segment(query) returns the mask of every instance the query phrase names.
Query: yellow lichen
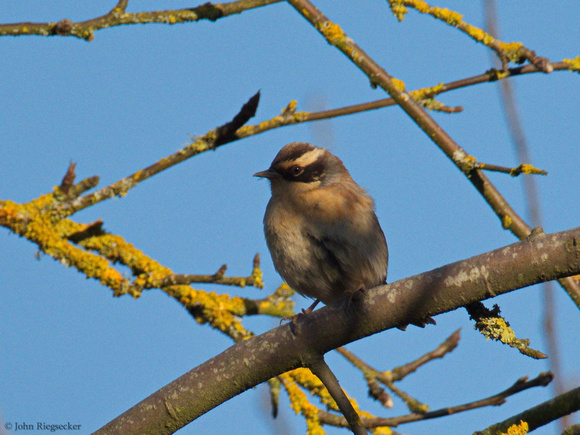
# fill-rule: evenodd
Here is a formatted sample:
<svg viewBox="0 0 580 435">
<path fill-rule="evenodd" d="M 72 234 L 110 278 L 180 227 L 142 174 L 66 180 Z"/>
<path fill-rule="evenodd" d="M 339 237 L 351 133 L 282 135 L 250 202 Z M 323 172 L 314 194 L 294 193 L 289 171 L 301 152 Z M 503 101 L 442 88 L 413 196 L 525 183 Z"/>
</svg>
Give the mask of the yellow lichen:
<svg viewBox="0 0 580 435">
<path fill-rule="evenodd" d="M 279 378 L 286 389 L 289 395 L 290 405 L 296 414 L 303 412 L 305 412 L 311 415 L 315 412 L 316 408 L 308 401 L 307 397 L 304 392 L 300 389 L 296 382 L 292 379 L 291 374 L 294 372 L 289 372 L 279 376 Z"/>
<path fill-rule="evenodd" d="M 319 409 L 310 403 L 306 395 L 292 378 L 291 374 L 292 374 L 296 371 L 292 371 L 281 375 L 280 374 L 279 378 L 288 393 L 290 401 L 290 405 L 296 414 L 300 413 L 305 417 L 307 425 L 307 434 L 318 435 L 324 434 L 324 431 L 319 421 L 318 417 Z"/>
<path fill-rule="evenodd" d="M 547 172 L 543 170 L 536 168 L 533 166 L 529 164 L 522 164 L 517 167 L 512 169 L 511 168 L 510 175 L 515 176 L 517 176 L 522 173 L 525 174 L 534 174 L 547 175 Z"/>
<path fill-rule="evenodd" d="M 563 62 L 569 65 L 569 70 L 572 71 L 580 71 L 580 56 L 577 57 L 573 59 L 563 59 Z"/>
<path fill-rule="evenodd" d="M 330 21 L 324 21 L 326 22 L 317 23 L 316 27 L 320 32 L 327 40 L 327 41 L 333 45 L 340 47 L 344 46 L 346 41 L 346 36 L 340 26 Z"/>
<path fill-rule="evenodd" d="M 433 98 L 424 98 L 418 101 L 425 108 L 431 111 L 431 110 L 438 111 L 442 111 L 446 109 L 447 107 L 445 104 Z"/>
<path fill-rule="evenodd" d="M 507 215 L 504 215 L 502 218 L 502 227 L 505 229 L 509 229 L 513 222 L 511 216 Z"/>
<path fill-rule="evenodd" d="M 98 227 L 95 234 L 90 234 L 90 230 L 95 224 L 78 224 L 68 219 L 54 220 L 51 209 L 55 202 L 53 194 L 47 194 L 25 204 L 19 204 L 9 201 L 0 201 L 0 223 L 37 244 L 42 251 L 68 267 L 72 266 L 90 278 L 96 279 L 111 289 L 116 296 L 128 293 L 137 298 L 141 293 L 141 289 L 157 286 L 173 272 L 149 257 L 119 236 L 100 232 Z M 252 334 L 244 329 L 238 316 L 246 315 L 246 307 L 242 298 L 193 290 L 190 286 L 181 285 L 165 287 L 164 290 L 189 309 L 200 307 L 195 316 L 198 323 L 210 323 L 213 327 L 226 333 L 237 341 Z M 119 263 L 127 266 L 137 274 L 133 284 L 110 264 Z M 251 274 L 257 285 L 262 285 L 262 271 L 256 267 Z M 85 232 L 87 236 L 76 241 L 76 245 L 68 239 L 73 235 Z"/>
<path fill-rule="evenodd" d="M 396 16 L 398 21 L 401 22 L 404 20 L 404 16 L 408 11 L 408 10 L 405 6 L 403 0 L 388 0 L 389 2 L 390 8 L 394 16 Z"/>
<path fill-rule="evenodd" d="M 512 343 L 516 337 L 514 332 L 506 323 L 504 318 L 498 317 L 493 317 L 477 320 L 481 325 L 485 327 L 484 331 L 486 331 L 486 337 L 488 340 L 491 339 L 498 340 L 506 344 Z"/>
<path fill-rule="evenodd" d="M 288 112 L 286 111 L 294 112 L 296 112 L 295 111 L 297 107 L 297 100 L 291 100 L 284 110 L 283 109 L 283 113 Z"/>
<path fill-rule="evenodd" d="M 520 424 L 515 424 L 511 426 L 507 429 L 507 432 L 502 432 L 501 435 L 524 435 L 528 433 L 529 428 L 528 423 L 522 420 L 520 420 Z"/>
<path fill-rule="evenodd" d="M 524 48 L 523 44 L 518 42 L 514 42 L 506 43 L 497 41 L 502 56 L 509 61 L 517 63 L 521 61 L 521 49 Z"/>
<path fill-rule="evenodd" d="M 508 70 L 502 71 L 503 70 L 498 70 L 494 68 L 494 69 L 489 70 L 487 73 L 489 76 L 490 81 L 493 81 L 503 79 L 509 77 L 510 73 Z"/>
<path fill-rule="evenodd" d="M 484 44 L 488 46 L 494 42 L 495 40 L 491 35 L 479 28 L 466 23 L 465 28 L 465 32 L 471 36 L 475 40 Z"/>
<path fill-rule="evenodd" d="M 393 77 L 391 80 L 396 89 L 400 91 L 400 92 L 404 92 L 406 88 L 405 82 L 399 79 Z"/>
<path fill-rule="evenodd" d="M 476 157 L 469 155 L 467 155 L 463 152 L 459 152 L 455 151 L 453 157 L 454 161 L 460 168 L 466 174 L 471 172 L 475 168 L 478 163 Z"/>
<path fill-rule="evenodd" d="M 338 410 L 338 406 L 332 398 L 330 394 L 319 379 L 308 369 L 304 368 L 300 368 L 294 370 L 290 373 L 295 381 L 309 390 L 313 394 L 318 396 L 322 402 L 331 409 Z"/>
<path fill-rule="evenodd" d="M 410 92 L 411 96 L 416 100 L 420 100 L 427 97 L 431 97 L 437 95 L 444 90 L 444 85 L 443 83 L 439 83 L 438 85 L 430 87 L 418 89 Z"/>
<path fill-rule="evenodd" d="M 462 24 L 463 15 L 445 8 L 430 7 L 429 12 L 436 18 L 440 19 L 453 26 L 457 26 Z M 423 3 L 425 2 L 420 2 Z"/>
<path fill-rule="evenodd" d="M 417 10 L 418 12 L 423 13 L 429 13 L 430 7 L 426 2 L 418 0 L 413 1 L 413 0 L 405 2 L 407 3 L 407 4 Z"/>
<path fill-rule="evenodd" d="M 393 430 L 389 427 L 385 426 L 383 427 L 381 427 L 375 428 L 371 430 L 373 435 L 391 435 L 393 434 Z"/>
<path fill-rule="evenodd" d="M 74 246 L 67 240 L 62 238 L 59 234 L 53 227 L 47 215 L 40 213 L 35 213 L 27 223 L 25 231 L 22 235 L 37 244 L 41 250 L 67 266 L 73 266 L 90 278 L 98 279 L 100 282 L 113 290 L 115 294 L 122 294 L 129 284 L 116 269 L 112 268 L 107 260 L 97 255 L 92 254 Z"/>
</svg>

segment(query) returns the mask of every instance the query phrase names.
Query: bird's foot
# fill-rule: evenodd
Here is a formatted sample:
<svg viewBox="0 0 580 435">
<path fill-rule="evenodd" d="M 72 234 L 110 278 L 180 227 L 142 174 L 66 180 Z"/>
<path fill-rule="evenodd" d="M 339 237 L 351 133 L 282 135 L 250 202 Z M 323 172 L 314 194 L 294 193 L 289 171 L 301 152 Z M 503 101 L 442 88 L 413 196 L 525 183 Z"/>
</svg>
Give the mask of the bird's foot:
<svg viewBox="0 0 580 435">
<path fill-rule="evenodd" d="M 291 324 L 290 326 L 293 333 L 295 333 L 295 329 L 297 325 L 298 320 L 303 317 L 306 316 L 311 313 L 321 300 L 316 299 L 314 303 L 307 308 L 306 310 L 302 309 L 301 312 L 293 315 L 288 316 L 284 316 L 280 321 L 280 324 L 285 321 L 289 320 Z"/>
<path fill-rule="evenodd" d="M 416 322 L 412 322 L 411 324 L 422 328 L 427 327 L 425 326 L 429 324 L 436 325 L 436 321 L 431 317 L 427 317 Z M 408 325 L 408 324 L 401 326 L 397 326 L 397 328 L 403 331 L 405 331 Z"/>
</svg>

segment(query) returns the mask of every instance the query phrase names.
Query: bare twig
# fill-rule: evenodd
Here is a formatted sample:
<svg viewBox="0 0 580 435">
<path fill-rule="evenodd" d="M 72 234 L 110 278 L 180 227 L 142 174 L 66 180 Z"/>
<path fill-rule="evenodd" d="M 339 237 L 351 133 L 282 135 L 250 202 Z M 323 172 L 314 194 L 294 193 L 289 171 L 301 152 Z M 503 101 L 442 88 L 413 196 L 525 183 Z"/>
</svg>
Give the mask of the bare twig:
<svg viewBox="0 0 580 435">
<path fill-rule="evenodd" d="M 74 181 L 76 177 L 75 173 L 76 163 L 75 163 L 71 160 L 69 164 L 69 166 L 65 175 L 63 178 L 59 187 L 62 192 L 66 195 L 74 183 Z"/>
<path fill-rule="evenodd" d="M 434 350 L 427 353 L 415 360 L 386 372 L 381 371 L 374 368 L 351 352 L 342 346 L 335 350 L 342 355 L 366 375 L 371 375 L 384 382 L 396 382 L 404 379 L 407 375 L 416 371 L 421 366 L 437 358 L 442 358 L 448 353 L 452 351 L 457 347 L 460 337 L 460 330 L 458 329 L 452 334 Z"/>
<path fill-rule="evenodd" d="M 259 254 L 256 254 L 253 261 L 253 265 L 252 274 L 246 277 L 228 277 L 224 276 L 227 269 L 227 265 L 222 265 L 215 274 L 209 275 L 185 274 L 172 274 L 161 279 L 148 282 L 147 288 L 160 288 L 173 285 L 188 285 L 194 283 L 206 283 L 219 284 L 242 287 L 251 286 L 263 288 L 262 274 L 260 268 L 260 259 Z"/>
<path fill-rule="evenodd" d="M 435 359 L 442 358 L 448 353 L 454 350 L 458 345 L 460 337 L 460 328 L 454 332 L 434 350 L 422 356 L 416 360 L 395 368 L 391 371 L 391 377 L 392 381 L 397 381 L 401 380 L 409 374 L 414 372 L 421 366 Z"/>
<path fill-rule="evenodd" d="M 545 386 L 549 384 L 553 378 L 552 373 L 546 372 L 529 381 L 527 377 L 523 377 L 519 379 L 509 388 L 499 393 L 484 399 L 460 405 L 440 409 L 422 414 L 413 413 L 397 417 L 383 418 L 363 419 L 364 426 L 368 428 L 373 428 L 386 426 L 391 427 L 396 427 L 402 424 L 431 419 L 467 411 L 488 406 L 498 406 L 504 403 L 507 398 L 522 391 L 539 386 Z M 321 411 L 319 417 L 321 422 L 341 427 L 344 427 L 346 422 L 342 418 L 327 412 Z"/>
<path fill-rule="evenodd" d="M 375 387 L 377 390 L 374 394 L 370 391 L 371 395 L 379 400 L 389 402 L 388 398 L 383 396 L 384 392 L 379 390 L 371 381 L 378 380 L 404 401 L 411 411 L 417 413 L 424 413 L 428 411 L 428 407 L 395 386 L 394 382 L 399 381 L 416 370 L 421 366 L 435 359 L 442 357 L 456 348 L 460 337 L 459 330 L 457 330 L 434 350 L 422 356 L 416 360 L 387 372 L 382 372 L 374 368 L 351 352 L 343 347 L 335 349 L 356 367 L 363 372 L 364 376 L 369 384 L 369 388 Z"/>
</svg>

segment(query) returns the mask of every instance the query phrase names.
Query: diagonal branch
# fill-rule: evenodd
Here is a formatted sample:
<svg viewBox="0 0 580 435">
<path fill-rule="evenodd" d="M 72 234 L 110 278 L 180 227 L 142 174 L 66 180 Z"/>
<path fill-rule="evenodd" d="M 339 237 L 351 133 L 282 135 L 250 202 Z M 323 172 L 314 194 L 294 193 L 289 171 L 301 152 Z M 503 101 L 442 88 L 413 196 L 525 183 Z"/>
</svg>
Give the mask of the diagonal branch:
<svg viewBox="0 0 580 435">
<path fill-rule="evenodd" d="M 158 173 L 191 157 L 206 151 L 214 149 L 221 145 L 238 139 L 235 132 L 251 118 L 255 115 L 261 94 L 258 92 L 245 103 L 233 120 L 207 133 L 202 137 L 197 139 L 186 147 L 171 155 L 135 173 L 97 191 L 79 198 L 71 202 L 63 203 L 55 208 L 55 213 L 63 217 L 69 216 L 94 204 L 116 196 L 123 196 L 140 182 Z"/>
<path fill-rule="evenodd" d="M 296 323 L 296 336 L 290 330 L 290 325 L 284 325 L 260 335 L 243 340 L 179 378 L 144 400 L 96 432 L 97 434 L 118 433 L 150 433 L 165 434 L 172 433 L 230 398 L 286 371 L 304 366 L 304 362 L 345 344 L 390 328 L 456 309 L 466 304 L 491 297 L 490 288 L 498 295 L 541 282 L 580 273 L 580 227 L 566 231 L 540 236 L 520 242 L 421 274 L 369 290 L 348 309 L 340 302 L 315 311 Z"/>
<path fill-rule="evenodd" d="M 515 211 L 499 191 L 483 173 L 481 169 L 470 169 L 465 172 L 466 158 L 470 156 L 431 118 L 424 108 L 413 99 L 411 95 L 398 87 L 398 81 L 389 74 L 349 37 L 342 30 L 339 26 L 331 21 L 308 0 L 287 0 L 293 7 L 322 34 L 329 44 L 333 45 L 349 58 L 360 69 L 368 76 L 372 84 L 379 86 L 385 90 L 406 113 L 453 162 L 457 167 L 465 173 L 469 180 L 485 199 L 500 219 L 504 228 L 509 230 L 520 239 L 527 237 L 531 232 L 531 228 Z M 580 306 L 580 285 L 573 279 L 569 278 L 559 282 L 579 308 Z"/>
<path fill-rule="evenodd" d="M 458 345 L 460 337 L 460 328 L 454 332 L 435 349 L 415 360 L 401 366 L 397 367 L 392 370 L 391 377 L 392 382 L 401 380 L 411 373 L 415 372 L 419 367 L 435 359 L 442 358 L 448 353 L 452 352 Z"/>
</svg>

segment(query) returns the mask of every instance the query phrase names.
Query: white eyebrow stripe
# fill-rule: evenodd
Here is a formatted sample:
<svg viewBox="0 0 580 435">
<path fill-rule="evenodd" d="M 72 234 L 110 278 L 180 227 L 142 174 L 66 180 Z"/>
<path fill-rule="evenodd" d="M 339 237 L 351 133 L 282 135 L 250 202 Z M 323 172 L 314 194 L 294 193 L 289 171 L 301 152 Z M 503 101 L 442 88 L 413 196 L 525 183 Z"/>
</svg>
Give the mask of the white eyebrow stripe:
<svg viewBox="0 0 580 435">
<path fill-rule="evenodd" d="M 315 162 L 316 161 L 324 154 L 325 150 L 321 148 L 316 148 L 316 149 L 309 151 L 305 153 L 297 159 L 295 160 L 295 164 L 305 167 Z"/>
</svg>

